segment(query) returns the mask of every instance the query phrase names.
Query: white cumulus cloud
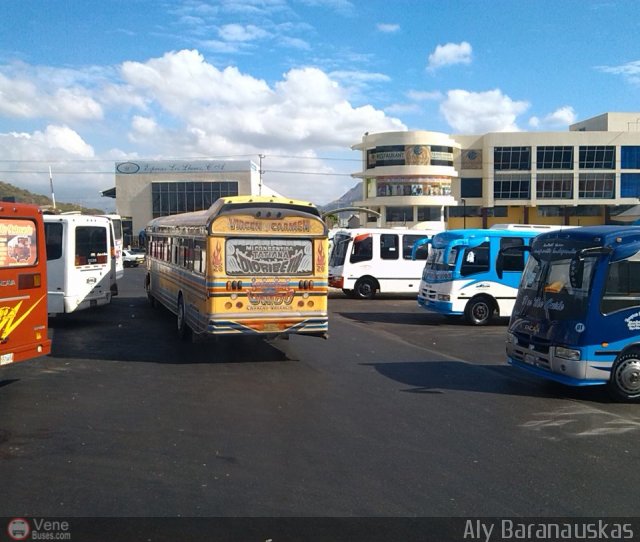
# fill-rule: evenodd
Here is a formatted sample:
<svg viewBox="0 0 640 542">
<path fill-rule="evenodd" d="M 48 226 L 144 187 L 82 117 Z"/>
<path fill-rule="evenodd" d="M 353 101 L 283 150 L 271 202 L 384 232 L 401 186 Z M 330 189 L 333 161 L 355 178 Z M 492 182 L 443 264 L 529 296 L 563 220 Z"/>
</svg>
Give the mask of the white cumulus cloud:
<svg viewBox="0 0 640 542">
<path fill-rule="evenodd" d="M 452 43 L 436 46 L 435 51 L 428 56 L 428 69 L 433 70 L 446 66 L 458 64 L 471 64 L 472 48 L 468 42 L 464 41 L 458 44 Z"/>
<path fill-rule="evenodd" d="M 534 116 L 529 119 L 529 125 L 535 129 L 552 129 L 562 127 L 568 128 L 568 126 L 575 123 L 577 116 L 572 106 L 564 106 L 540 119 L 539 117 Z"/>
<path fill-rule="evenodd" d="M 18 118 L 47 118 L 69 122 L 76 120 L 100 120 L 103 116 L 102 106 L 90 95 L 88 90 L 80 87 L 62 88 L 55 88 L 47 81 L 36 78 L 28 79 L 26 75 L 7 76 L 0 72 L 0 115 Z"/>
<path fill-rule="evenodd" d="M 100 190 L 113 186 L 112 157 L 133 156 L 147 159 L 220 158 L 257 160 L 259 154 L 265 155 L 264 182 L 285 195 L 325 203 L 339 196 L 354 184 L 350 174 L 360 169 L 359 154 L 349 148 L 360 141 L 363 133 L 405 130 L 406 126 L 398 119 L 371 105 L 354 105 L 354 96 L 368 85 L 386 85 L 390 80 L 385 74 L 360 71 L 328 73 L 316 67 L 301 67 L 288 70 L 277 80 L 268 82 L 230 66 L 219 68 L 208 62 L 198 50 L 180 50 L 142 61 L 126 61 L 116 67 L 94 68 L 83 74 L 79 71 L 23 66 L 20 75 L 0 69 L 0 90 L 13 89 L 11 98 L 0 101 L 0 122 L 5 122 L 0 135 L 4 154 L 24 162 L 52 158 L 69 161 L 69 168 L 82 168 L 77 160 L 106 161 L 98 166 L 86 166 L 93 176 L 76 185 L 74 197 L 90 190 L 92 198 Z M 23 132 L 6 127 L 19 121 L 11 119 L 29 119 L 31 123 L 41 121 L 44 128 Z M 320 158 L 324 153 L 346 155 L 352 160 L 328 160 Z M 53 83 L 46 87 L 40 83 L 45 72 Z M 100 123 L 86 122 L 100 119 Z"/>
<path fill-rule="evenodd" d="M 490 132 L 497 132 L 520 131 L 516 122 L 517 117 L 529 108 L 529 103 L 525 101 L 515 101 L 505 95 L 498 89 L 484 92 L 471 92 L 463 90 L 452 90 L 447 93 L 447 97 L 440 106 L 440 110 L 449 125 L 458 133 L 479 134 Z"/>
</svg>

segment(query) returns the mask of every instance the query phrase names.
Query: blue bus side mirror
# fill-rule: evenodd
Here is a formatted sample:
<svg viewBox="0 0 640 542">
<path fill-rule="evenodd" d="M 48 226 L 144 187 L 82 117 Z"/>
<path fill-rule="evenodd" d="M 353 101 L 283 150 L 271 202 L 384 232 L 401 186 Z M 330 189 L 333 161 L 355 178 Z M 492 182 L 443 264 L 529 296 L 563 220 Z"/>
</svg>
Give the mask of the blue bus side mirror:
<svg viewBox="0 0 640 542">
<path fill-rule="evenodd" d="M 582 288 L 584 269 L 584 260 L 578 256 L 571 259 L 569 267 L 569 276 L 570 284 L 572 288 Z"/>
<path fill-rule="evenodd" d="M 431 242 L 431 239 L 427 238 L 422 238 L 424 239 L 420 239 L 415 242 L 412 248 L 411 255 L 411 260 L 416 260 L 416 256 L 418 251 L 422 246 L 427 245 Z"/>
</svg>

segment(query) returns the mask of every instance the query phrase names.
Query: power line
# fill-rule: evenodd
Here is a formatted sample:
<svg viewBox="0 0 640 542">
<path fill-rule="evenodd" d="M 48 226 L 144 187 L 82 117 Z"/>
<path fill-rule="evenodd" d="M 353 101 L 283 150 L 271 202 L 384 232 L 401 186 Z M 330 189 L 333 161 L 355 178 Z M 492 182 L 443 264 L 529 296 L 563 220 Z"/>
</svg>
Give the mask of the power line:
<svg viewBox="0 0 640 542">
<path fill-rule="evenodd" d="M 262 170 L 266 173 L 294 174 L 305 175 L 329 176 L 343 176 L 350 177 L 353 175 L 346 173 L 330 173 L 320 172 L 298 171 L 276 170 Z"/>
<path fill-rule="evenodd" d="M 111 163 L 131 161 L 134 162 L 149 162 L 160 161 L 183 160 L 221 160 L 233 158 L 242 158 L 259 157 L 261 154 L 252 154 L 232 155 L 210 156 L 182 157 L 172 157 L 159 159 L 143 158 L 123 158 L 119 160 L 111 159 L 58 159 L 60 160 L 46 159 L 41 160 L 35 159 L 26 160 L 22 159 L 0 159 L 0 163 L 47 163 L 95 163 L 104 162 Z M 262 158 L 281 158 L 301 160 L 345 161 L 348 162 L 361 162 L 361 159 L 351 158 L 317 157 L 309 156 L 262 154 Z"/>
<path fill-rule="evenodd" d="M 293 174 L 306 175 L 329 176 L 352 176 L 348 173 L 331 173 L 307 171 L 283 170 L 267 169 L 261 172 L 266 173 Z M 58 175 L 114 175 L 117 173 L 113 170 L 107 171 L 69 171 L 53 170 Z M 48 170 L 0 170 L 0 174 L 18 174 L 49 175 Z"/>
</svg>

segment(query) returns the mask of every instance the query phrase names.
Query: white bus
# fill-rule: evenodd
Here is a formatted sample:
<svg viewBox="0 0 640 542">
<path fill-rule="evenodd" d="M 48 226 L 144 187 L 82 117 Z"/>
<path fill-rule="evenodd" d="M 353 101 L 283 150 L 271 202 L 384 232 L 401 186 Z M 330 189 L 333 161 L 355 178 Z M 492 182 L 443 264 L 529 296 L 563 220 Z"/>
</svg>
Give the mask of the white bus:
<svg viewBox="0 0 640 542">
<path fill-rule="evenodd" d="M 124 248 L 123 243 L 123 225 L 121 215 L 116 214 L 101 215 L 107 217 L 111 221 L 113 228 L 112 232 L 114 237 L 114 243 L 113 241 L 116 275 L 116 279 L 119 280 L 124 276 L 124 257 L 123 252 Z"/>
<path fill-rule="evenodd" d="M 432 230 L 369 228 L 342 229 L 333 235 L 333 244 L 329 264 L 329 286 L 343 290 L 346 295 L 363 299 L 371 299 L 378 293 L 417 293 L 426 259 L 429 251 L 427 241 L 442 230 Z M 420 246 L 415 252 L 415 259 L 412 259 L 412 250 L 417 241 Z"/>
<path fill-rule="evenodd" d="M 47 253 L 48 309 L 49 315 L 54 315 L 68 313 L 110 303 L 112 296 L 117 295 L 115 260 L 112 256 L 112 222 L 106 217 L 75 214 L 67 215 L 44 215 L 45 236 Z"/>
</svg>

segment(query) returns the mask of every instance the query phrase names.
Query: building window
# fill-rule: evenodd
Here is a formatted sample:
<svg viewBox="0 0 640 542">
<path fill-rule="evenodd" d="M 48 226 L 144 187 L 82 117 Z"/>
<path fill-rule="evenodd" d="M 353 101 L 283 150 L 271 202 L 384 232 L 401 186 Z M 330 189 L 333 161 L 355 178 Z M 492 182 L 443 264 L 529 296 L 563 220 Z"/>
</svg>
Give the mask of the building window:
<svg viewBox="0 0 640 542">
<path fill-rule="evenodd" d="M 538 199 L 572 199 L 573 174 L 563 173 L 553 173 L 551 174 L 538 174 L 536 184 L 536 194 Z"/>
<path fill-rule="evenodd" d="M 421 206 L 417 208 L 417 222 L 428 221 L 441 221 L 441 207 L 439 206 L 436 207 L 432 206 Z"/>
<path fill-rule="evenodd" d="M 579 206 L 568 208 L 568 214 L 572 216 L 583 217 L 597 217 L 601 216 L 602 212 L 602 207 L 598 205 L 579 205 Z"/>
<path fill-rule="evenodd" d="M 512 170 L 531 170 L 531 147 L 494 147 L 494 168 L 497 171 Z"/>
<path fill-rule="evenodd" d="M 430 165 L 435 166 L 446 166 L 453 167 L 453 148 L 446 146 L 437 146 L 433 145 L 430 147 L 431 155 Z"/>
<path fill-rule="evenodd" d="M 565 215 L 564 207 L 558 206 L 538 206 L 537 211 L 538 216 L 543 217 L 561 217 Z"/>
<path fill-rule="evenodd" d="M 482 197 L 483 193 L 483 189 L 482 178 L 461 178 L 461 198 L 469 198 Z"/>
<path fill-rule="evenodd" d="M 447 207 L 448 213 L 448 217 L 451 218 L 478 217 L 482 216 L 482 206 L 473 206 L 465 205 L 460 205 Z"/>
<path fill-rule="evenodd" d="M 179 182 L 152 182 L 152 212 L 154 218 L 164 216 L 207 209 L 217 200 L 221 197 L 238 195 L 238 181 L 206 182 L 196 182 L 183 181 Z"/>
<path fill-rule="evenodd" d="M 435 176 L 431 177 L 421 177 L 407 178 L 403 177 L 379 179 L 376 184 L 376 193 L 377 197 L 405 196 L 447 196 L 451 194 L 451 181 L 450 177 L 442 176 Z"/>
<path fill-rule="evenodd" d="M 615 146 L 580 146 L 579 151 L 579 169 L 614 169 L 615 165 Z"/>
<path fill-rule="evenodd" d="M 615 192 L 615 175 L 612 173 L 581 173 L 579 176 L 579 198 L 592 199 L 610 199 L 614 198 Z"/>
<path fill-rule="evenodd" d="M 413 222 L 413 207 L 409 206 L 403 206 L 401 207 L 386 207 L 386 222 Z"/>
<path fill-rule="evenodd" d="M 494 206 L 486 209 L 486 217 L 497 217 L 504 218 L 508 217 L 508 213 L 509 207 L 507 206 Z"/>
<path fill-rule="evenodd" d="M 621 146 L 621 169 L 640 169 L 640 146 Z"/>
<path fill-rule="evenodd" d="M 496 175 L 494 182 L 494 199 L 530 199 L 530 190 L 531 178 L 530 174 L 503 174 L 501 175 Z"/>
<path fill-rule="evenodd" d="M 574 148 L 571 146 L 539 146 L 536 151 L 537 157 L 537 169 L 558 169 L 573 170 L 573 164 Z"/>
<path fill-rule="evenodd" d="M 621 186 L 620 188 L 621 192 L 621 197 L 629 197 L 640 198 L 640 173 L 621 173 Z"/>
</svg>

